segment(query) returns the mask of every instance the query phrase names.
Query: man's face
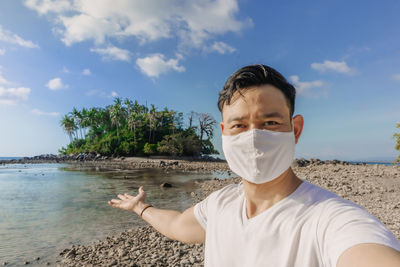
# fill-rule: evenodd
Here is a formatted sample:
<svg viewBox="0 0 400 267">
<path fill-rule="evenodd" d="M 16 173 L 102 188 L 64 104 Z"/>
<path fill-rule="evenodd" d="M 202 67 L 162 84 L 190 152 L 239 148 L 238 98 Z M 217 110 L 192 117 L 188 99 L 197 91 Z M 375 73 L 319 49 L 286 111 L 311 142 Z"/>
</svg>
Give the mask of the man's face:
<svg viewBox="0 0 400 267">
<path fill-rule="evenodd" d="M 243 97 L 237 92 L 235 92 L 231 100 L 230 106 L 225 103 L 222 112 L 223 121 L 220 123 L 223 136 L 224 135 L 235 135 L 248 130 L 255 129 L 264 129 L 281 132 L 288 132 L 292 130 L 290 112 L 289 108 L 284 95 L 279 89 L 271 85 L 263 85 L 250 88 L 242 91 Z"/>
</svg>

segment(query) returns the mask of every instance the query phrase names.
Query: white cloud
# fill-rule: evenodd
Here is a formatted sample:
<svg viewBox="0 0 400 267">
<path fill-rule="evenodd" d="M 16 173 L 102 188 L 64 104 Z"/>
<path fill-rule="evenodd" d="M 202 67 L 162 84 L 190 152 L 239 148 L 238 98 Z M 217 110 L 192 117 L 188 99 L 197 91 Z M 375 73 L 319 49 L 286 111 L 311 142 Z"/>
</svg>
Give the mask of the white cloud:
<svg viewBox="0 0 400 267">
<path fill-rule="evenodd" d="M 63 84 L 62 80 L 59 78 L 56 78 L 49 80 L 47 84 L 45 85 L 51 90 L 58 90 L 63 89 L 68 87 L 68 85 Z"/>
<path fill-rule="evenodd" d="M 4 55 L 6 51 L 5 49 L 0 49 L 0 55 Z"/>
<path fill-rule="evenodd" d="M 400 73 L 392 75 L 392 79 L 400 81 Z"/>
<path fill-rule="evenodd" d="M 70 10 L 72 6 L 71 5 L 70 1 L 66 0 L 59 0 L 55 1 L 49 0 L 25 0 L 25 5 L 30 8 L 37 11 L 41 15 L 45 14 L 49 12 L 56 12 L 56 13 Z"/>
<path fill-rule="evenodd" d="M 5 88 L 1 86 L 0 87 L 0 104 L 10 105 L 14 105 L 21 101 L 23 101 L 27 100 L 31 90 L 32 89 L 24 87 L 12 88 Z"/>
<path fill-rule="evenodd" d="M 57 112 L 44 112 L 38 109 L 32 109 L 31 112 L 36 115 L 43 116 L 51 116 L 55 117 L 59 116 L 59 113 Z"/>
<path fill-rule="evenodd" d="M 137 66 L 140 68 L 143 73 L 150 77 L 157 77 L 162 74 L 166 73 L 172 70 L 180 72 L 184 72 L 185 68 L 179 65 L 179 61 L 183 57 L 177 54 L 177 58 L 173 59 L 166 60 L 164 54 L 156 53 L 158 54 L 153 54 L 147 57 L 142 58 L 138 58 L 136 61 Z"/>
<path fill-rule="evenodd" d="M 311 64 L 311 68 L 320 72 L 332 71 L 340 73 L 348 74 L 352 75 L 357 73 L 355 69 L 349 67 L 345 61 L 332 61 L 326 60 L 322 63 L 313 63 Z"/>
<path fill-rule="evenodd" d="M 310 93 L 309 90 L 313 88 L 318 88 L 323 86 L 324 84 L 322 81 L 318 80 L 305 82 L 300 81 L 300 80 L 299 76 L 295 75 L 293 75 L 289 77 L 289 78 L 295 87 L 298 94 L 304 94 L 306 95 Z"/>
<path fill-rule="evenodd" d="M 127 50 L 123 49 L 113 46 L 109 46 L 105 48 L 91 48 L 90 51 L 93 52 L 97 53 L 101 55 L 103 59 L 108 60 L 115 60 L 126 61 L 130 61 L 131 53 Z"/>
<path fill-rule="evenodd" d="M 100 18 L 91 16 L 86 14 L 81 14 L 72 17 L 62 16 L 61 15 L 60 19 L 65 28 L 65 32 L 62 32 L 63 36 L 62 40 L 68 47 L 72 44 L 92 39 L 97 44 L 102 44 L 105 40 L 108 35 L 112 35 L 120 30 L 119 24 L 112 22 L 107 21 L 107 19 Z"/>
<path fill-rule="evenodd" d="M 90 96 L 96 96 L 106 98 L 113 98 L 118 96 L 118 93 L 114 91 L 111 91 L 111 93 L 107 93 L 101 90 L 91 90 L 85 93 L 87 94 L 85 95 Z"/>
<path fill-rule="evenodd" d="M 8 43 L 15 44 L 23 47 L 30 48 L 39 48 L 39 46 L 31 41 L 27 40 L 25 40 L 16 34 L 13 33 L 7 30 L 3 29 L 1 25 L 0 26 L 0 41 L 2 41 Z"/>
<path fill-rule="evenodd" d="M 91 75 L 91 73 L 90 69 L 84 69 L 82 72 L 82 74 L 87 76 Z"/>
<path fill-rule="evenodd" d="M 55 22 L 56 32 L 60 33 L 62 41 L 67 45 L 88 40 L 92 40 L 99 45 L 112 38 L 135 37 L 141 44 L 167 38 L 178 38 L 182 44 L 200 48 L 204 42 L 216 36 L 230 32 L 239 32 L 244 28 L 252 25 L 252 21 L 248 19 L 241 20 L 235 17 L 239 11 L 238 0 L 214 0 L 171 1 L 159 0 L 150 1 L 136 0 L 107 0 L 97 1 L 94 5 L 92 0 L 74 0 L 73 2 L 64 0 L 57 1 L 43 0 L 25 0 L 25 6 L 36 11 L 40 14 L 52 14 L 56 17 Z"/>
<path fill-rule="evenodd" d="M 215 51 L 221 54 L 223 54 L 232 53 L 236 51 L 236 49 L 229 45 L 223 42 L 219 42 L 214 42 L 212 46 L 210 48 L 211 51 Z"/>
</svg>

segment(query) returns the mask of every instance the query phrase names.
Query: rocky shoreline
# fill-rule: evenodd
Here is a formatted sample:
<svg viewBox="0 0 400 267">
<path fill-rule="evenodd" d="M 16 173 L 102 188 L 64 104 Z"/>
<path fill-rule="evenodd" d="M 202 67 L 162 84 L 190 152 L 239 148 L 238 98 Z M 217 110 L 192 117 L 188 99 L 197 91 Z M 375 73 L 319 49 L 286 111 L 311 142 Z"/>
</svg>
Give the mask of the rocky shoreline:
<svg viewBox="0 0 400 267">
<path fill-rule="evenodd" d="M 70 164 L 78 168 L 89 168 L 97 170 L 109 169 L 120 170 L 125 170 L 149 168 L 157 168 L 167 170 L 171 169 L 192 172 L 226 171 L 230 176 L 231 172 L 225 160 L 210 156 L 194 157 L 160 157 L 162 156 L 139 157 L 105 156 L 94 153 L 81 153 L 79 154 L 61 155 L 47 154 L 30 157 L 25 157 L 18 159 L 4 160 L 0 160 L 0 165 L 9 164 L 28 164 L 51 163 L 63 163 Z M 304 167 L 310 165 L 318 165 L 329 164 L 334 165 L 338 164 L 345 165 L 349 165 L 353 164 L 349 162 L 337 160 L 326 160 L 314 159 L 312 158 L 309 160 L 302 158 L 294 160 L 293 166 Z M 358 163 L 356 165 L 364 165 L 366 164 Z"/>
<path fill-rule="evenodd" d="M 371 213 L 377 217 L 400 239 L 400 166 L 353 164 L 342 161 L 331 161 L 296 159 L 292 165 L 294 172 L 300 177 L 331 191 L 364 207 Z M 144 227 L 133 228 L 87 245 L 74 245 L 59 252 L 55 263 L 37 263 L 42 265 L 73 266 L 204 266 L 204 244 L 187 244 L 171 240 L 163 236 L 149 225 Z M 100 163 L 124 169 L 128 166 L 135 166 L 139 168 L 162 168 L 166 170 L 174 168 L 190 171 L 230 170 L 225 162 L 215 162 L 137 158 L 104 160 Z M 240 182 L 240 178 L 219 179 L 210 177 L 210 179 L 198 183 L 198 189 L 191 194 L 193 198 L 192 205 L 202 200 L 212 192 L 219 189 L 228 184 Z M 99 164 L 87 161 L 76 163 L 81 165 Z"/>
<path fill-rule="evenodd" d="M 0 164 L 27 164 L 50 163 L 62 163 L 69 164 L 77 168 L 88 168 L 98 170 L 108 169 L 119 170 L 128 170 L 148 168 L 157 168 L 169 171 L 170 169 L 191 172 L 229 171 L 229 168 L 225 160 L 223 160 L 209 156 L 204 156 L 200 158 L 190 157 L 182 157 L 178 158 L 166 157 L 124 157 L 118 156 L 112 157 L 91 153 L 82 153 L 77 155 L 57 155 L 49 154 L 30 157 L 25 157 L 20 159 L 4 160 L 0 160 Z"/>
<path fill-rule="evenodd" d="M 327 163 L 318 160 L 310 161 L 296 160 L 293 164 L 293 170 L 300 177 L 336 193 L 342 197 L 361 205 L 378 218 L 400 239 L 400 166 L 370 165 L 354 165 L 343 162 Z M 77 246 L 65 249 L 59 255 L 58 266 L 184 266 L 204 266 L 204 246 L 200 244 L 186 244 L 168 239 L 157 232 L 150 226 L 125 231 L 116 236 L 109 237 L 105 240 L 96 242 L 88 246 Z M 193 193 L 193 205 L 207 196 L 212 192 L 219 189 L 228 184 L 240 182 L 240 177 L 226 179 L 213 179 L 198 183 L 199 190 Z"/>
</svg>

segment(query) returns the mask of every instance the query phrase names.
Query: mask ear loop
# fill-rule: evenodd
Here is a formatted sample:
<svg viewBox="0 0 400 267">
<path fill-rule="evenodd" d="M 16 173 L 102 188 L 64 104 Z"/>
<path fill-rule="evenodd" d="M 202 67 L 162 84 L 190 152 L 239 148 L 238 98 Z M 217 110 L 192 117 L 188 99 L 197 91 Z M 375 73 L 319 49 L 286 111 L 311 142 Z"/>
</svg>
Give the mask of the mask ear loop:
<svg viewBox="0 0 400 267">
<path fill-rule="evenodd" d="M 294 132 L 294 128 L 293 117 L 291 119 L 291 131 Z"/>
</svg>

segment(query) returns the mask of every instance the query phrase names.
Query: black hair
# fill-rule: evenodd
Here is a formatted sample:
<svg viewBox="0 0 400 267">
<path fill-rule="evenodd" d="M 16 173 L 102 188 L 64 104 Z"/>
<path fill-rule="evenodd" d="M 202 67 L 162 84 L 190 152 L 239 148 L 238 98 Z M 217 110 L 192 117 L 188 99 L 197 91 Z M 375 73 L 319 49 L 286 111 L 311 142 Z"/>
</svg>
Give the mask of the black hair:
<svg viewBox="0 0 400 267">
<path fill-rule="evenodd" d="M 268 84 L 274 86 L 283 93 L 286 99 L 289 109 L 291 118 L 294 114 L 295 104 L 296 89 L 283 77 L 283 75 L 274 69 L 268 66 L 260 64 L 255 65 L 251 65 L 243 67 L 238 70 L 229 77 L 224 86 L 222 90 L 219 92 L 218 107 L 222 114 L 223 104 L 231 105 L 230 104 L 233 94 L 237 91 L 243 96 L 241 92 L 242 89 L 247 89 L 251 87 L 264 85 Z"/>
</svg>

